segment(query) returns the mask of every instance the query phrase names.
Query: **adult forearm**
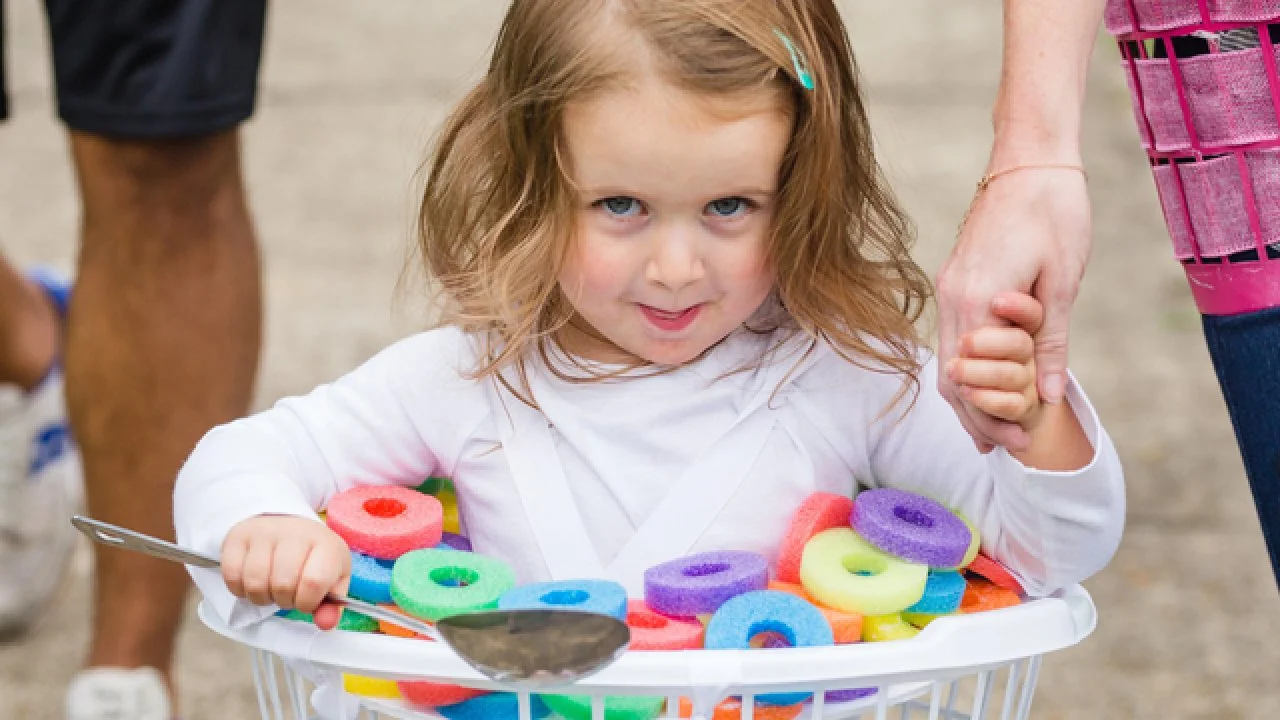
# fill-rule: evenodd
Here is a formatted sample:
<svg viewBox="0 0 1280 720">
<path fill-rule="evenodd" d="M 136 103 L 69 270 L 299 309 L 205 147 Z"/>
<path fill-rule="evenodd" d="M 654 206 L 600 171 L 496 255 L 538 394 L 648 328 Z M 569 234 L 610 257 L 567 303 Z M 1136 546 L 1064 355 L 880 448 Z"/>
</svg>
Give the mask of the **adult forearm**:
<svg viewBox="0 0 1280 720">
<path fill-rule="evenodd" d="M 1004 18 L 1002 71 L 998 96 L 993 112 L 995 139 L 991 161 L 992 170 L 1017 164 L 1052 162 L 1079 163 L 1079 137 L 1088 66 L 1099 28 L 1106 0 L 1004 0 Z"/>
</svg>

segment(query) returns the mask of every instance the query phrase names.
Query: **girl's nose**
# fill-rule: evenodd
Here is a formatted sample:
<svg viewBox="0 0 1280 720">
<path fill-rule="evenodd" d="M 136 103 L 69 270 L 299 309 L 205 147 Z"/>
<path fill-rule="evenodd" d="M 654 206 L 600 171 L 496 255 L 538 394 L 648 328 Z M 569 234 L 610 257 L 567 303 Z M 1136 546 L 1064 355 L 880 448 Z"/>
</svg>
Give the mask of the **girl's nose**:
<svg viewBox="0 0 1280 720">
<path fill-rule="evenodd" d="M 705 278 L 705 267 L 697 234 L 688 229 L 679 227 L 668 227 L 660 230 L 655 234 L 652 254 L 646 268 L 646 279 L 673 292 L 678 291 Z"/>
</svg>

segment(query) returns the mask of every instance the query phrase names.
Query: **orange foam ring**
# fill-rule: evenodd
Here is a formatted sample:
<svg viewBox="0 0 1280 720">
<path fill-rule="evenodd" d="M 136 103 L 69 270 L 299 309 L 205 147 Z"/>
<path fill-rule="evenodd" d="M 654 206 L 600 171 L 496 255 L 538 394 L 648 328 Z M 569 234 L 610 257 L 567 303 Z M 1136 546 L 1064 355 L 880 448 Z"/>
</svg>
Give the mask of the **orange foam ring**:
<svg viewBox="0 0 1280 720">
<path fill-rule="evenodd" d="M 800 704 L 781 706 L 770 705 L 756 702 L 753 709 L 753 717 L 757 720 L 791 720 L 799 715 L 804 709 L 804 703 Z M 716 706 L 713 712 L 712 720 L 739 720 L 742 716 L 742 704 L 740 700 L 733 698 L 728 698 Z M 680 697 L 679 718 L 691 718 L 693 709 L 691 699 L 684 697 Z"/>
<path fill-rule="evenodd" d="M 848 644 L 860 642 L 862 637 L 863 627 L 863 615 L 824 607 L 815 601 L 806 591 L 802 585 L 777 581 L 771 581 L 767 589 L 783 592 L 794 595 L 806 600 L 819 609 L 831 627 L 836 644 Z"/>
<path fill-rule="evenodd" d="M 960 612 L 966 614 L 994 610 L 1021 604 L 1021 599 L 1018 594 L 1006 588 L 1001 587 L 981 577 L 974 575 L 970 575 L 966 578 L 967 586 L 961 603 Z"/>
</svg>

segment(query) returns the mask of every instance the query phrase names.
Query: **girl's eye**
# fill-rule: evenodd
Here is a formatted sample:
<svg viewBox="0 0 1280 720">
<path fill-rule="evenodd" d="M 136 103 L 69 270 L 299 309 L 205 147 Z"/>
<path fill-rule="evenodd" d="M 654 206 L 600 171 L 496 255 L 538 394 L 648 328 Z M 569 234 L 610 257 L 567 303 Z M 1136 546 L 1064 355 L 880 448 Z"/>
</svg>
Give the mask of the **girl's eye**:
<svg viewBox="0 0 1280 720">
<path fill-rule="evenodd" d="M 596 203 L 609 214 L 619 217 L 630 217 L 639 214 L 641 207 L 640 202 L 635 198 L 624 196 L 616 196 L 602 199 Z"/>
<path fill-rule="evenodd" d="M 749 203 L 745 198 L 739 197 L 727 197 L 714 200 L 708 204 L 707 209 L 712 215 L 721 218 L 731 218 L 742 214 L 749 209 Z"/>
</svg>

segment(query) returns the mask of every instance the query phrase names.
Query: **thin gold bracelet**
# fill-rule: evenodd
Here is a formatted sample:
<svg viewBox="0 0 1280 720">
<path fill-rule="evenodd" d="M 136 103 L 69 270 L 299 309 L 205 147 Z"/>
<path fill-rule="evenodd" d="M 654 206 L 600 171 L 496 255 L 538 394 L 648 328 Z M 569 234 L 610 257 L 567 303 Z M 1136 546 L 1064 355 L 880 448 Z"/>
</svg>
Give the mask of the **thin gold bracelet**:
<svg viewBox="0 0 1280 720">
<path fill-rule="evenodd" d="M 1088 176 L 1084 168 L 1080 165 L 1068 164 L 1027 164 L 1013 166 L 989 173 L 981 177 L 977 182 L 975 192 L 957 231 L 957 237 L 962 233 L 978 200 L 982 194 L 993 181 L 1005 175 L 1018 171 L 1033 169 L 1061 169 L 1079 171 L 1087 182 Z"/>
</svg>

